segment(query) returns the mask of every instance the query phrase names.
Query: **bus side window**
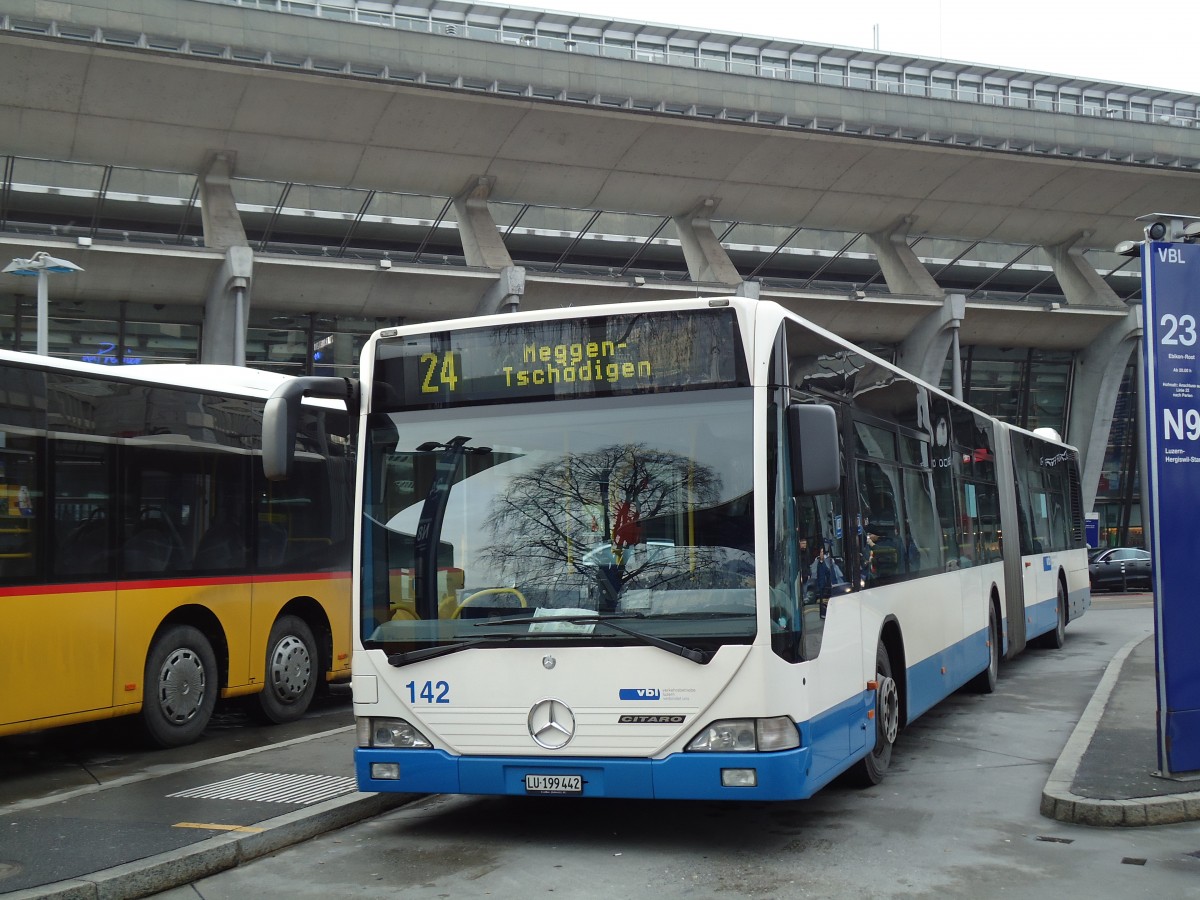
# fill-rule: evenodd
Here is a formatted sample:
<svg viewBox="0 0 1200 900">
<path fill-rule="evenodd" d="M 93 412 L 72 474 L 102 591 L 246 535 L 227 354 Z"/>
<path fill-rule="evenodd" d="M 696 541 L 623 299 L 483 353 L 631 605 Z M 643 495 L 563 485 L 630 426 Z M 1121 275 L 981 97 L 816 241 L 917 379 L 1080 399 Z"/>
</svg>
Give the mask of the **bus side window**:
<svg viewBox="0 0 1200 900">
<path fill-rule="evenodd" d="M 125 531 L 121 551 L 121 563 L 124 574 L 150 574 L 188 570 L 192 565 L 192 531 L 189 520 L 195 508 L 202 454 L 190 448 L 132 444 L 122 448 L 121 458 Z"/>
<path fill-rule="evenodd" d="M 862 528 L 860 551 L 862 566 L 862 581 L 868 586 L 875 583 L 887 583 L 904 577 L 907 571 L 903 512 L 900 502 L 900 469 L 896 466 L 860 460 L 858 464 L 858 484 L 861 495 Z"/>
<path fill-rule="evenodd" d="M 51 441 L 55 519 L 63 533 L 55 555 L 54 574 L 62 576 L 99 576 L 111 574 L 112 529 L 114 524 L 113 503 L 108 492 L 112 446 L 108 445 L 67 441 Z"/>
<path fill-rule="evenodd" d="M 286 480 L 269 482 L 259 479 L 256 546 L 258 565 L 265 568 L 282 568 L 292 571 L 310 568 L 326 568 L 333 564 L 335 555 L 329 512 L 329 470 L 324 461 L 298 458 L 294 462 L 291 473 Z"/>
<path fill-rule="evenodd" d="M 31 577 L 39 571 L 42 556 L 40 528 L 48 519 L 40 478 L 43 467 L 39 447 L 45 447 L 30 436 L 0 432 L 0 445 L 5 452 L 0 468 L 0 583 Z"/>
<path fill-rule="evenodd" d="M 943 567 L 941 529 L 936 508 L 935 486 L 929 471 L 905 470 L 903 474 L 905 518 L 904 562 L 909 577 L 938 572 Z"/>
</svg>

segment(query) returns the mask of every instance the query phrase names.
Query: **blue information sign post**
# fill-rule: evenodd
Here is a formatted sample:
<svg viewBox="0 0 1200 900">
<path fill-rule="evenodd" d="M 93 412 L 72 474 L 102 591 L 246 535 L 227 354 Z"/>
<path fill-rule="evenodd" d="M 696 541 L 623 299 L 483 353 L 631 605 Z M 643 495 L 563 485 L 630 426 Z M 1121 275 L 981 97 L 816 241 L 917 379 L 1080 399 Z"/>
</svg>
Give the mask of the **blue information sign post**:
<svg viewBox="0 0 1200 900">
<path fill-rule="evenodd" d="M 1200 625 L 1200 471 L 1200 245 L 1146 241 L 1142 248 L 1144 312 L 1145 424 L 1147 432 L 1147 483 L 1142 486 L 1149 500 L 1149 532 L 1154 560 L 1154 581 L 1158 699 L 1159 766 L 1164 776 L 1200 772 Z"/>
</svg>

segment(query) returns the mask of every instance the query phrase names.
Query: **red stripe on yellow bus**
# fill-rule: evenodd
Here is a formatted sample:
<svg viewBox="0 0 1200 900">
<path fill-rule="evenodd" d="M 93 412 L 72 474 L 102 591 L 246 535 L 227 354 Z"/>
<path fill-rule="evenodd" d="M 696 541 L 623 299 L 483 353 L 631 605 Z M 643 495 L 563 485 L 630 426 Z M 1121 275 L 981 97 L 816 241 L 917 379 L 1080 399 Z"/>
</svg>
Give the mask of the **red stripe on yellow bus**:
<svg viewBox="0 0 1200 900">
<path fill-rule="evenodd" d="M 326 581 L 350 578 L 350 571 L 305 573 L 284 573 L 265 576 L 224 576 L 191 578 L 134 580 L 74 583 L 19 585 L 0 588 L 0 597 L 74 593 L 106 592 L 116 590 L 136 590 L 209 586 L 228 584 L 277 583 L 307 581 Z"/>
</svg>

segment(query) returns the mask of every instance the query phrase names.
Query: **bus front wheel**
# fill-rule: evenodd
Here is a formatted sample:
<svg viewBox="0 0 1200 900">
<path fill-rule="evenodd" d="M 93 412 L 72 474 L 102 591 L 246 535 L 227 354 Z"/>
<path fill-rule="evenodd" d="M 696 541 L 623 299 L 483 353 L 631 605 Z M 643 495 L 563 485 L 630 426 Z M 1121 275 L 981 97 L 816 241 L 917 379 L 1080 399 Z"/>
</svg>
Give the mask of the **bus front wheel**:
<svg viewBox="0 0 1200 900">
<path fill-rule="evenodd" d="M 875 720 L 876 728 L 874 745 L 865 758 L 859 761 L 851 772 L 851 780 L 860 786 L 867 787 L 880 783 L 890 764 L 894 744 L 899 730 L 900 700 L 898 687 L 892 676 L 891 661 L 885 646 L 881 640 L 877 647 Z"/>
<path fill-rule="evenodd" d="M 280 724 L 297 720 L 306 712 L 315 693 L 320 672 L 315 640 L 311 630 L 305 621 L 295 616 L 282 616 L 274 624 L 267 644 L 266 681 L 262 690 L 256 695 L 257 709 L 261 717 L 272 723 Z"/>
<path fill-rule="evenodd" d="M 145 687 L 141 716 L 142 724 L 150 740 L 161 748 L 179 747 L 194 742 L 205 729 L 214 710 L 218 691 L 218 679 L 216 659 L 210 643 L 199 629 L 187 625 L 174 625 L 155 638 L 147 658 L 144 683 Z"/>
</svg>

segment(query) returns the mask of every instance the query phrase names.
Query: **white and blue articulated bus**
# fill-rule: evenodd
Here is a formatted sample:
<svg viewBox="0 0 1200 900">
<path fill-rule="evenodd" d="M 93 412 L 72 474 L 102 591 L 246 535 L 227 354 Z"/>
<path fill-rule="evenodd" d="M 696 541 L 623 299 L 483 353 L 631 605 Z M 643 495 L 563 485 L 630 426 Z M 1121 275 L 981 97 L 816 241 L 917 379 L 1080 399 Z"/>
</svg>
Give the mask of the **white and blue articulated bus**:
<svg viewBox="0 0 1200 900">
<path fill-rule="evenodd" d="M 1032 640 L 1059 648 L 1066 625 L 1090 604 L 1077 454 L 1056 439 L 996 421 L 769 301 L 695 299 L 518 313 L 380 330 L 363 349 L 360 383 L 323 378 L 291 384 L 273 399 L 264 443 L 286 449 L 290 408 L 302 392 L 347 397 L 360 408 L 353 671 L 357 779 L 362 791 L 754 800 L 804 799 L 842 773 L 867 785 L 884 777 L 900 730 L 944 697 L 965 686 L 991 692 L 1003 657 L 1017 654 Z M 287 470 L 286 456 L 268 449 L 264 462 L 275 477 Z"/>
</svg>

